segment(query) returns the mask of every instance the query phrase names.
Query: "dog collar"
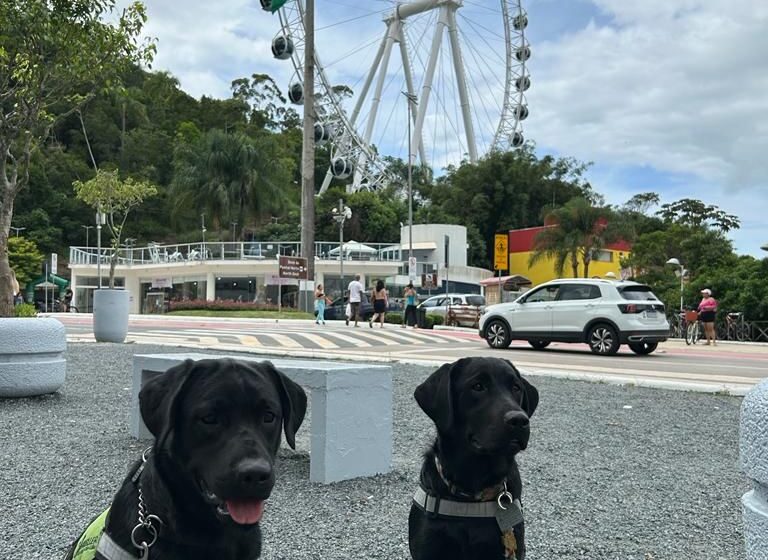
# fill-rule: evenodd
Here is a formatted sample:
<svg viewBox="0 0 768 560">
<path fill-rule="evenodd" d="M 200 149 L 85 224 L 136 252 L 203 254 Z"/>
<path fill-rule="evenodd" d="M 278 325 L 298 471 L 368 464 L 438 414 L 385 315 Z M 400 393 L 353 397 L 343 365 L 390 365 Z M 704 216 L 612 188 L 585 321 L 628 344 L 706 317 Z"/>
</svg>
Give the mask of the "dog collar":
<svg viewBox="0 0 768 560">
<path fill-rule="evenodd" d="M 435 454 L 434 463 L 437 473 L 452 495 L 468 498 L 477 502 L 487 501 L 491 501 L 499 495 L 506 492 L 506 480 L 503 480 L 495 485 L 484 489 L 474 494 L 465 491 L 450 481 L 445 474 L 439 458 Z"/>
<path fill-rule="evenodd" d="M 414 495 L 413 500 L 415 504 L 428 513 L 450 517 L 495 518 L 500 508 L 498 501 L 495 498 L 489 501 L 469 502 L 462 502 L 445 499 L 429 494 L 419 485 Z M 514 499 L 507 509 L 511 509 L 518 515 L 521 521 L 523 518 L 522 507 L 519 499 Z"/>
</svg>

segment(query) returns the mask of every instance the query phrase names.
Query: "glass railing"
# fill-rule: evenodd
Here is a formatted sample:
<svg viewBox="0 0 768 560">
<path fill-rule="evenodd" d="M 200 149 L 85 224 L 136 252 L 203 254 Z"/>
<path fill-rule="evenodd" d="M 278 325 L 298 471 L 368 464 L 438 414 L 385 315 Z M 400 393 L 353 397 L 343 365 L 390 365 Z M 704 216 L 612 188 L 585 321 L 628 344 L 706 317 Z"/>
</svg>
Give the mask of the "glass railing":
<svg viewBox="0 0 768 560">
<path fill-rule="evenodd" d="M 277 260 L 279 255 L 296 256 L 300 254 L 300 242 L 275 242 L 252 242 L 204 242 L 181 244 L 151 244 L 141 247 L 121 247 L 118 253 L 118 265 L 141 265 L 204 261 Z M 342 254 L 345 261 L 377 261 L 400 262 L 402 255 L 397 245 L 390 243 L 368 243 L 346 242 L 341 250 L 338 242 L 315 242 L 315 260 L 339 261 Z M 70 247 L 70 257 L 69 261 L 71 265 L 97 265 L 99 258 L 99 250 L 95 247 Z M 109 264 L 112 253 L 112 249 L 102 247 L 101 252 L 101 264 Z"/>
</svg>

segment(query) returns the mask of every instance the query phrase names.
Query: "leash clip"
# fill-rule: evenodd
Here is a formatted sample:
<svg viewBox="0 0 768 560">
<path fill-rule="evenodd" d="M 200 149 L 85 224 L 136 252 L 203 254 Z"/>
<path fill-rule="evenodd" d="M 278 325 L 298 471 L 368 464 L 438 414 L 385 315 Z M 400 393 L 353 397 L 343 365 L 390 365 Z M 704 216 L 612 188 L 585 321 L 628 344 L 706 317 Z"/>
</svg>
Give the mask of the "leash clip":
<svg viewBox="0 0 768 560">
<path fill-rule="evenodd" d="M 514 498 L 512 494 L 508 491 L 506 481 L 506 479 L 503 483 L 503 489 L 497 497 L 497 503 L 499 507 L 503 510 L 507 510 L 509 506 L 511 506 L 514 502 Z M 509 502 L 506 507 L 503 503 L 503 499 L 507 499 Z"/>
</svg>

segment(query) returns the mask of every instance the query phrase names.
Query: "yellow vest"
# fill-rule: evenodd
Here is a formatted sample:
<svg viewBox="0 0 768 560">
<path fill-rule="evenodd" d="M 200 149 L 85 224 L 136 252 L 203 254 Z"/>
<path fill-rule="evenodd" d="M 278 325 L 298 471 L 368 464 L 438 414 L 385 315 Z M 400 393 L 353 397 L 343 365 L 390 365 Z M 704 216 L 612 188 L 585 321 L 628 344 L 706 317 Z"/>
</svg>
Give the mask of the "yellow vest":
<svg viewBox="0 0 768 560">
<path fill-rule="evenodd" d="M 97 517 L 82 534 L 77 543 L 72 560 L 94 560 L 98 544 L 105 527 L 106 519 L 109 512 L 109 507 L 104 512 Z"/>
</svg>

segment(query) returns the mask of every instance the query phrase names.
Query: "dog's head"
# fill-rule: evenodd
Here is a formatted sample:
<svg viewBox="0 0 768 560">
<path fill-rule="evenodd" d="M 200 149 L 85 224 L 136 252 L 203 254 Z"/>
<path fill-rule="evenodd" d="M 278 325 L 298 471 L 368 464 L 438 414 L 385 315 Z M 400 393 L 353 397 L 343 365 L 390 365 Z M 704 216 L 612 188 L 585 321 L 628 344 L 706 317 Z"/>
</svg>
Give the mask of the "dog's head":
<svg viewBox="0 0 768 560">
<path fill-rule="evenodd" d="M 149 381 L 142 389 L 139 396 L 142 419 L 155 437 L 155 452 L 171 462 L 180 476 L 191 480 L 204 501 L 224 521 L 231 520 L 240 525 L 253 525 L 261 519 L 265 500 L 269 497 L 275 482 L 274 466 L 283 429 L 288 445 L 295 448 L 295 434 L 302 422 L 306 411 L 307 400 L 303 389 L 280 372 L 269 362 L 254 363 L 227 359 L 209 359 L 197 361 L 188 360 Z"/>
<path fill-rule="evenodd" d="M 443 365 L 416 389 L 415 398 L 420 407 L 435 423 L 441 440 L 448 441 L 472 454 L 513 454 L 527 447 L 530 433 L 529 419 L 538 405 L 538 391 L 517 370 L 510 361 L 496 358 L 464 358 L 454 363 Z"/>
</svg>

